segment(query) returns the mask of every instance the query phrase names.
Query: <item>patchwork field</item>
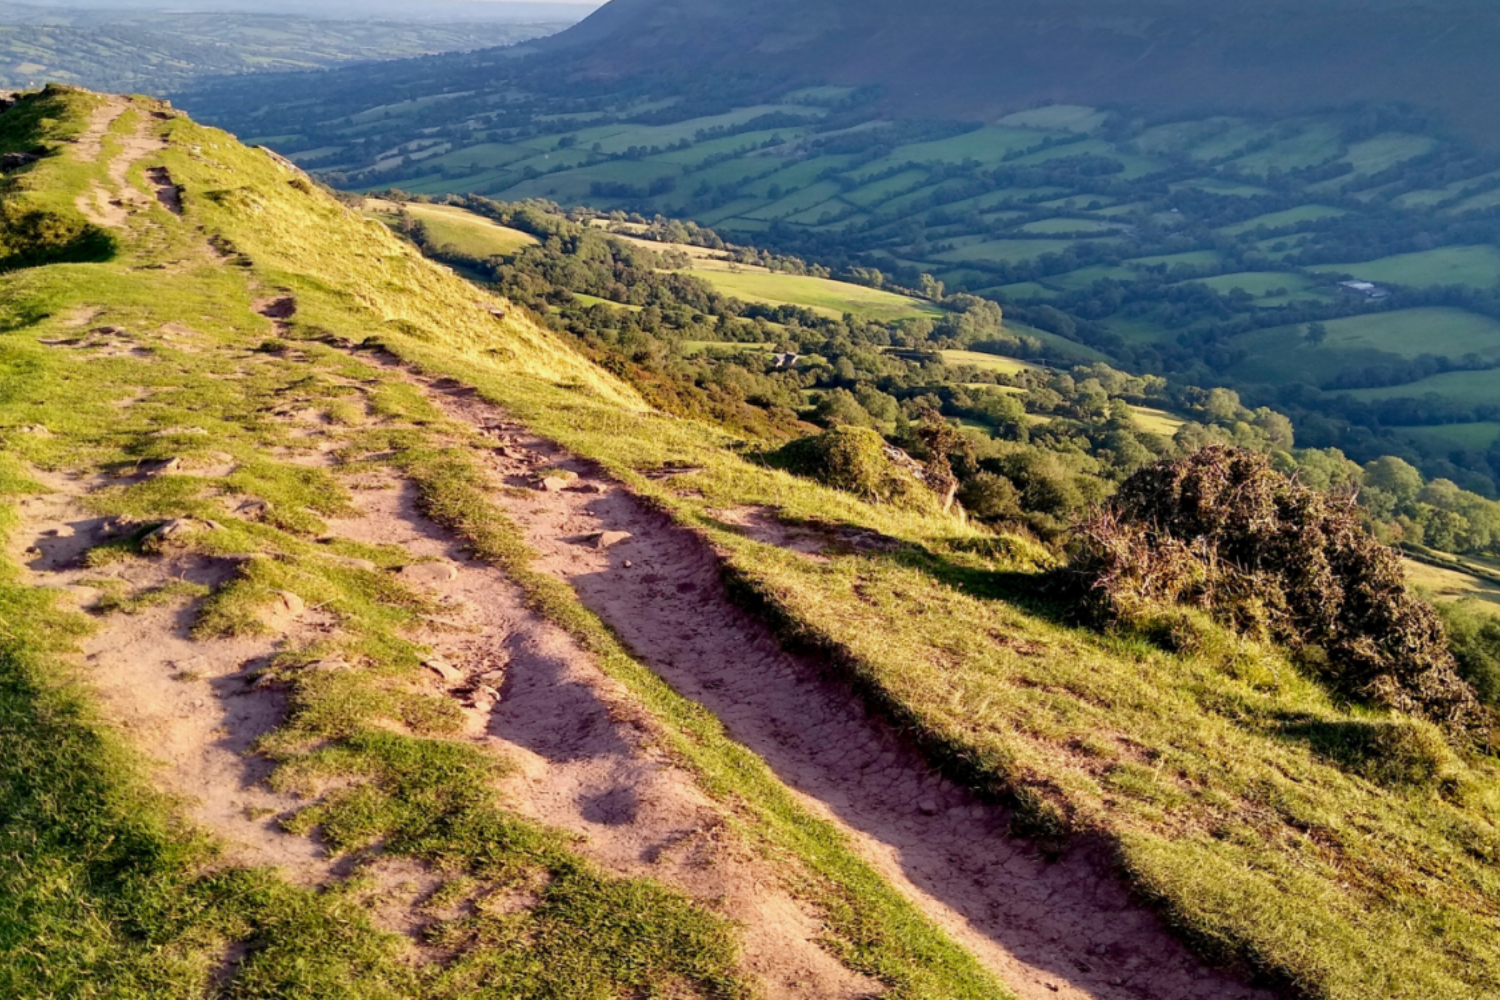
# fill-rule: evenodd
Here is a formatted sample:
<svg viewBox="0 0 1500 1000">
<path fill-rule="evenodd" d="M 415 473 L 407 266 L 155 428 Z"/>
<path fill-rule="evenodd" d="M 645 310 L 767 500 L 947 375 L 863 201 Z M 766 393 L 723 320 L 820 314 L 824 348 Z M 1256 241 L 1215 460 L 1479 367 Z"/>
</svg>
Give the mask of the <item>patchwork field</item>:
<svg viewBox="0 0 1500 1000">
<path fill-rule="evenodd" d="M 1367 262 L 1321 265 L 1310 269 L 1320 273 L 1351 275 L 1356 278 L 1377 283 L 1418 287 L 1457 285 L 1486 288 L 1500 284 L 1500 250 L 1491 245 L 1446 247 L 1427 251 L 1395 255 Z"/>
<path fill-rule="evenodd" d="M 403 206 L 410 215 L 424 224 L 434 241 L 451 245 L 461 253 L 481 258 L 510 255 L 527 246 L 537 244 L 537 239 L 529 234 L 503 226 L 461 208 L 451 206 L 414 203 Z"/>
</svg>

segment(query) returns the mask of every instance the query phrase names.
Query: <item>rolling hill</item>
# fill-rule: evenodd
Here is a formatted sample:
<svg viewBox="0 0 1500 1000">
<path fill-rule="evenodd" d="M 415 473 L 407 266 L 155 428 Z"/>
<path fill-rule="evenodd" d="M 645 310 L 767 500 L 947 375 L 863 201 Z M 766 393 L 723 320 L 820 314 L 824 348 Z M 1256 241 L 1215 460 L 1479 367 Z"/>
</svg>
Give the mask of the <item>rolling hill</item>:
<svg viewBox="0 0 1500 1000">
<path fill-rule="evenodd" d="M 1493 751 L 1337 686 L 1337 671 L 1186 611 L 1129 629 L 1091 625 L 1049 551 L 1028 535 L 960 516 L 866 429 L 812 440 L 875 442 L 863 457 L 906 486 L 899 499 L 770 455 L 712 421 L 662 413 L 585 339 L 432 261 L 287 162 L 155 101 L 51 87 L 0 110 L 0 153 L 26 153 L 0 191 L 0 996 L 398 998 L 692 997 L 1263 1000 L 1468 1000 L 1493 994 L 1500 971 L 1497 766 Z M 507 242 L 517 260 L 604 238 L 585 222 L 521 207 L 547 240 Z M 1080 392 L 1113 438 L 1142 412 L 1119 406 L 1079 368 Z M 1033 394 L 1060 408 L 1073 375 L 1011 365 L 1005 377 L 1045 379 Z M 572 307 L 572 296 L 537 273 L 510 275 L 537 303 Z M 679 279 L 644 265 L 628 276 L 644 291 Z M 1257 419 L 1218 396 L 1205 403 L 1233 422 Z"/>
<path fill-rule="evenodd" d="M 563 59 L 572 73 L 601 77 L 718 75 L 781 78 L 848 86 L 877 86 L 895 113 L 925 117 L 990 118 L 1045 102 L 1141 107 L 1148 114 L 1218 111 L 1290 115 L 1358 102 L 1400 102 L 1424 109 L 1486 144 L 1500 144 L 1500 116 L 1477 96 L 1494 87 L 1500 72 L 1490 54 L 1500 35 L 1491 6 L 1470 0 L 1415 5 L 1379 0 L 1247 3 L 1170 0 L 939 0 L 919 4 L 904 0 L 805 3 L 786 0 L 615 0 L 575 27 L 535 47 Z"/>
</svg>

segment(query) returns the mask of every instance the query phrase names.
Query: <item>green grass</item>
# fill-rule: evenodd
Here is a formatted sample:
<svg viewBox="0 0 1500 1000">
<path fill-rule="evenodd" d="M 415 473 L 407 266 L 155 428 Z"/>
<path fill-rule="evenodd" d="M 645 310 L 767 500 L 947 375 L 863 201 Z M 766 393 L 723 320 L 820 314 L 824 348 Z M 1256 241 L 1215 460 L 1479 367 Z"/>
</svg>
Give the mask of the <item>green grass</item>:
<svg viewBox="0 0 1500 1000">
<path fill-rule="evenodd" d="M 438 243 L 451 245 L 463 254 L 483 259 L 496 256 L 511 256 L 525 247 L 537 244 L 537 239 L 529 234 L 500 225 L 464 209 L 452 206 L 409 203 L 403 207 L 414 218 L 424 223 L 432 239 Z"/>
<path fill-rule="evenodd" d="M 1000 120 L 1001 125 L 1026 128 L 1090 133 L 1098 130 L 1108 117 L 1107 113 L 1085 106 L 1060 104 L 1014 113 Z"/>
<path fill-rule="evenodd" d="M 1311 270 L 1331 274 L 1350 274 L 1357 278 L 1378 283 L 1416 287 L 1462 285 L 1479 288 L 1490 288 L 1500 283 L 1500 249 L 1487 245 L 1449 247 L 1397 255 L 1359 263 L 1319 265 Z"/>
<path fill-rule="evenodd" d="M 945 363 L 950 366 L 970 366 L 1006 374 L 1015 374 L 1025 371 L 1038 369 L 1037 365 L 1011 358 L 981 352 L 958 350 L 945 350 L 940 352 Z"/>
<path fill-rule="evenodd" d="M 1346 214 L 1344 209 L 1318 205 L 1306 205 L 1292 209 L 1263 215 L 1239 224 L 1226 227 L 1218 231 L 1230 236 L 1236 236 L 1254 231 L 1262 227 L 1272 230 L 1295 227 L 1303 223 L 1313 222 Z"/>
<path fill-rule="evenodd" d="M 1500 397 L 1494 371 L 1459 371 L 1436 375 L 1403 385 L 1355 390 L 1347 392 L 1353 398 L 1372 401 L 1400 398 L 1420 399 L 1429 395 L 1434 395 L 1461 405 L 1493 405 Z"/>
<path fill-rule="evenodd" d="M 1133 419 L 1137 426 L 1144 431 L 1170 438 L 1188 421 L 1183 418 L 1159 409 L 1140 406 L 1131 406 Z"/>
<path fill-rule="evenodd" d="M 1408 160 L 1422 156 L 1430 152 L 1438 144 L 1430 137 L 1401 133 L 1388 133 L 1354 144 L 1343 159 L 1354 167 L 1355 175 L 1377 174 Z"/>
<path fill-rule="evenodd" d="M 1017 263 L 1035 258 L 1048 253 L 1059 253 L 1071 246 L 1071 241 L 1058 239 L 1032 239 L 1028 240 L 989 240 L 969 246 L 937 254 L 934 259 L 939 261 L 959 263 L 972 261 L 981 262 Z"/>
<path fill-rule="evenodd" d="M 1500 422 L 1477 422 L 1473 423 L 1394 427 L 1391 429 L 1406 437 L 1428 442 L 1448 450 L 1463 449 L 1485 452 L 1500 439 Z"/>
<path fill-rule="evenodd" d="M 1247 359 L 1236 371 L 1247 378 L 1258 380 L 1297 379 L 1303 377 L 1330 378 L 1352 364 L 1381 364 L 1396 358 L 1414 358 L 1427 353 L 1458 358 L 1471 353 L 1500 358 L 1500 321 L 1461 310 L 1445 308 L 1419 308 L 1351 317 L 1327 322 L 1328 338 L 1320 346 L 1306 343 L 1304 327 L 1283 327 L 1244 335 L 1234 342 L 1247 352 Z M 1356 391 L 1355 397 L 1364 398 L 1419 395 L 1437 389 L 1417 388 L 1444 379 L 1476 389 L 1489 373 L 1460 372 L 1437 376 L 1414 385 Z M 1480 393 L 1486 400 L 1495 398 L 1492 379 L 1488 393 Z"/>
<path fill-rule="evenodd" d="M 850 313 L 869 318 L 889 321 L 912 317 L 937 315 L 940 310 L 930 304 L 891 292 L 822 278 L 747 270 L 741 272 L 696 269 L 692 274 L 708 282 L 721 292 L 748 302 L 758 302 L 771 305 L 793 305 L 808 308 L 822 315 L 837 317 Z"/>
</svg>

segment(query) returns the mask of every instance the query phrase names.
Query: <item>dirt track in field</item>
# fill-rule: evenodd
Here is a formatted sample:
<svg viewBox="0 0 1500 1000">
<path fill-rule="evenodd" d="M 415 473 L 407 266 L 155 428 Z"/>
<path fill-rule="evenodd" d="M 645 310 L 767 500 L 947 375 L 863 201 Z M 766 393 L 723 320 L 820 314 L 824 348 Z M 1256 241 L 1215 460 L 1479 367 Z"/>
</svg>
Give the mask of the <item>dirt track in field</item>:
<svg viewBox="0 0 1500 1000">
<path fill-rule="evenodd" d="M 648 508 L 592 466 L 537 438 L 461 386 L 427 381 L 428 392 L 453 416 L 487 432 L 500 445 L 492 466 L 498 483 L 514 487 L 533 483 L 539 469 L 563 468 L 578 477 L 556 491 L 496 491 L 492 498 L 524 528 L 542 569 L 567 582 L 640 658 L 681 693 L 716 713 L 731 736 L 760 755 L 811 810 L 843 827 L 862 856 L 1024 998 L 1099 998 L 1103 1000 L 1268 1000 L 1273 997 L 1197 960 L 1150 911 L 1135 902 L 1103 857 L 1085 849 L 1051 862 L 1008 834 L 1009 815 L 941 778 L 879 719 L 873 718 L 844 686 L 825 680 L 820 665 L 785 652 L 763 624 L 733 605 L 721 581 L 717 557 L 704 540 Z M 601 531 L 625 535 L 604 548 L 595 540 Z"/>
</svg>

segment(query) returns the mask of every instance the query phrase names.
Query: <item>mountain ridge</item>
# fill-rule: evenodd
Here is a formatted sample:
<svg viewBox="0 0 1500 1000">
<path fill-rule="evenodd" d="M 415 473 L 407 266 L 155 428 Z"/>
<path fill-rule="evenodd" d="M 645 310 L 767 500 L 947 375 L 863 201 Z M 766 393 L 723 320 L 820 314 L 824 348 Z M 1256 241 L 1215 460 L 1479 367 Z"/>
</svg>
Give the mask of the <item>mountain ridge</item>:
<svg viewBox="0 0 1500 1000">
<path fill-rule="evenodd" d="M 667 64 L 673 72 L 780 73 L 805 81 L 882 86 L 893 111 L 930 117 L 992 117 L 1045 102 L 1151 107 L 1153 112 L 1175 113 L 1206 110 L 1296 113 L 1364 102 L 1404 102 L 1440 115 L 1448 126 L 1491 145 L 1500 117 L 1475 96 L 1500 83 L 1500 71 L 1489 56 L 1500 39 L 1500 23 L 1483 4 L 1464 2 L 1408 5 L 1369 0 L 1299 4 L 1191 4 L 1170 0 L 1122 5 L 1103 0 L 1045 3 L 1040 0 L 937 0 L 919 5 L 902 0 L 875 0 L 860 5 L 762 0 L 741 4 L 710 0 L 614 0 L 574 27 L 530 46 L 530 50 L 563 58 L 570 72 L 609 78 L 658 72 Z"/>
</svg>

